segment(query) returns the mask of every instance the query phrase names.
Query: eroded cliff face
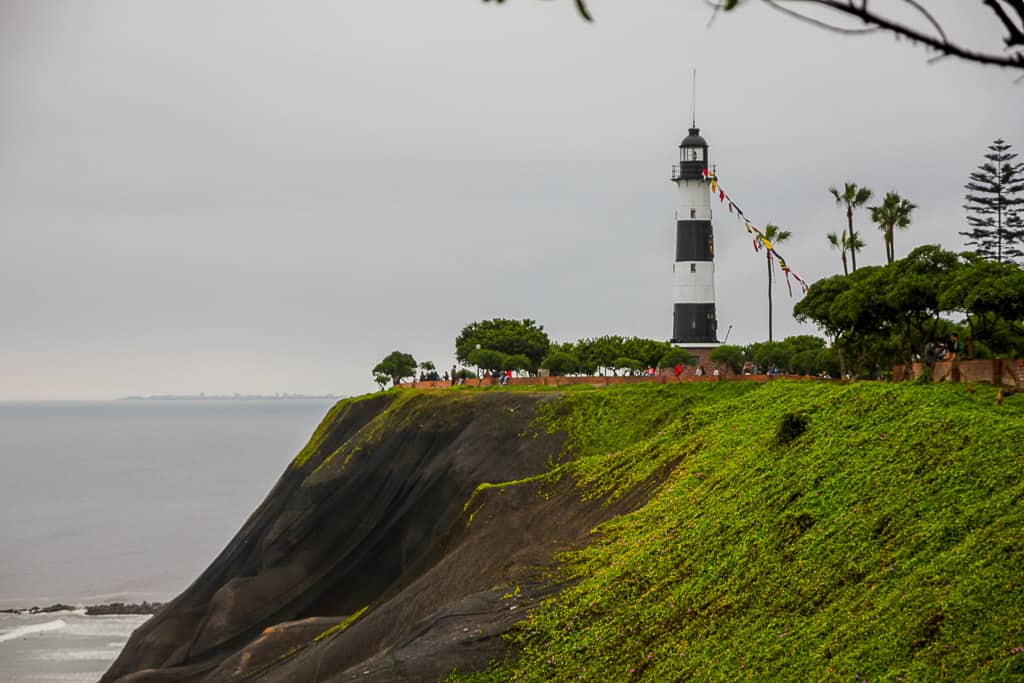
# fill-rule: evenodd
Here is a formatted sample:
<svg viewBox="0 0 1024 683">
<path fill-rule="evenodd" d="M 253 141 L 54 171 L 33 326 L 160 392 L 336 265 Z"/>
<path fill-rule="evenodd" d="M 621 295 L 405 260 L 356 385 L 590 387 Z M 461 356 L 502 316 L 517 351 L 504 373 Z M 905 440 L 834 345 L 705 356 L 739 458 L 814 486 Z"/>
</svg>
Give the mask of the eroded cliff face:
<svg viewBox="0 0 1024 683">
<path fill-rule="evenodd" d="M 595 525 L 632 505 L 627 498 L 613 507 L 582 503 L 568 481 L 548 487 L 543 496 L 530 477 L 543 473 L 562 450 L 562 435 L 546 433 L 534 423 L 539 405 L 558 398 L 554 393 L 418 392 L 409 391 L 345 400 L 336 405 L 266 498 L 211 566 L 183 593 L 135 633 L 101 681 L 282 681 L 373 680 L 435 680 L 455 667 L 470 671 L 505 653 L 501 635 L 552 587 L 538 577 L 555 552 L 580 543 Z M 515 598 L 506 595 L 512 585 L 519 587 Z M 478 489 L 484 483 L 505 485 Z"/>
</svg>

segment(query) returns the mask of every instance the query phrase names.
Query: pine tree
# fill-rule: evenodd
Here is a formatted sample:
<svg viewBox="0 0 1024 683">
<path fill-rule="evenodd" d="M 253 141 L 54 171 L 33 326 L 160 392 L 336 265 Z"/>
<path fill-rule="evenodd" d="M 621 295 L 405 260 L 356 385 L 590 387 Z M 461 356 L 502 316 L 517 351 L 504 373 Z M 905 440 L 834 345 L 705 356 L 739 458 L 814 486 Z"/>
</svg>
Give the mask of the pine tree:
<svg viewBox="0 0 1024 683">
<path fill-rule="evenodd" d="M 980 165 L 977 170 L 970 174 L 970 180 L 964 188 L 968 190 L 964 207 L 967 212 L 967 221 L 972 230 L 958 233 L 968 238 L 965 243 L 976 247 L 975 252 L 987 258 L 999 262 L 1024 256 L 1024 215 L 1024 163 L 1012 163 L 1018 154 L 1010 152 L 1011 146 L 998 138 L 989 147 L 989 153 L 984 155 L 987 162 Z"/>
</svg>

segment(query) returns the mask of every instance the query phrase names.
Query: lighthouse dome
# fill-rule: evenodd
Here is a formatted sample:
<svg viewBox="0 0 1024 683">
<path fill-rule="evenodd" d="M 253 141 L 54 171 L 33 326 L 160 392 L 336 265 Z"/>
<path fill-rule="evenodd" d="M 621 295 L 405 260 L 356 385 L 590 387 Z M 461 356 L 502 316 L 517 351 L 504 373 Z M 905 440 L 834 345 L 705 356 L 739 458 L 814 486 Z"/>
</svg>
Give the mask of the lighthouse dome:
<svg viewBox="0 0 1024 683">
<path fill-rule="evenodd" d="M 706 147 L 709 145 L 706 141 L 699 133 L 699 128 L 693 127 L 688 130 L 689 135 L 680 142 L 680 148 L 685 147 Z"/>
</svg>

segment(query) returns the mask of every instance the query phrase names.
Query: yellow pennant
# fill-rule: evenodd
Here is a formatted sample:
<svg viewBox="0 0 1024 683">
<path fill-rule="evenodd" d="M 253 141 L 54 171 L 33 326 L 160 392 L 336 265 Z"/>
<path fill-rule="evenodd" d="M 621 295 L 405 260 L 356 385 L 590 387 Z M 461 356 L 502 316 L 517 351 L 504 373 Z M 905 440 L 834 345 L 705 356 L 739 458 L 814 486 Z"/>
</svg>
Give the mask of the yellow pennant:
<svg viewBox="0 0 1024 683">
<path fill-rule="evenodd" d="M 771 250 L 772 248 L 772 243 L 766 237 L 762 236 L 760 238 L 762 243 L 766 249 Z"/>
<path fill-rule="evenodd" d="M 717 191 L 717 183 L 716 179 L 712 179 L 711 184 L 711 192 L 714 193 Z"/>
</svg>

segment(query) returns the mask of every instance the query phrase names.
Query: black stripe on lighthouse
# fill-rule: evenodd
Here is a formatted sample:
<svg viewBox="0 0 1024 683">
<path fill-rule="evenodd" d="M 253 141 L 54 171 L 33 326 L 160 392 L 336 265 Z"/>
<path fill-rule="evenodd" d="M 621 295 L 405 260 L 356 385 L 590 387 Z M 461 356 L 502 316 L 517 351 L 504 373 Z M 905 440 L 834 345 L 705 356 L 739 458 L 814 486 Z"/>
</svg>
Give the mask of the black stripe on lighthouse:
<svg viewBox="0 0 1024 683">
<path fill-rule="evenodd" d="M 713 261 L 712 226 L 710 220 L 677 220 L 676 254 L 675 262 Z"/>
<path fill-rule="evenodd" d="M 714 303 L 675 303 L 674 307 L 673 320 L 673 343 L 717 343 L 717 322 Z"/>
</svg>

